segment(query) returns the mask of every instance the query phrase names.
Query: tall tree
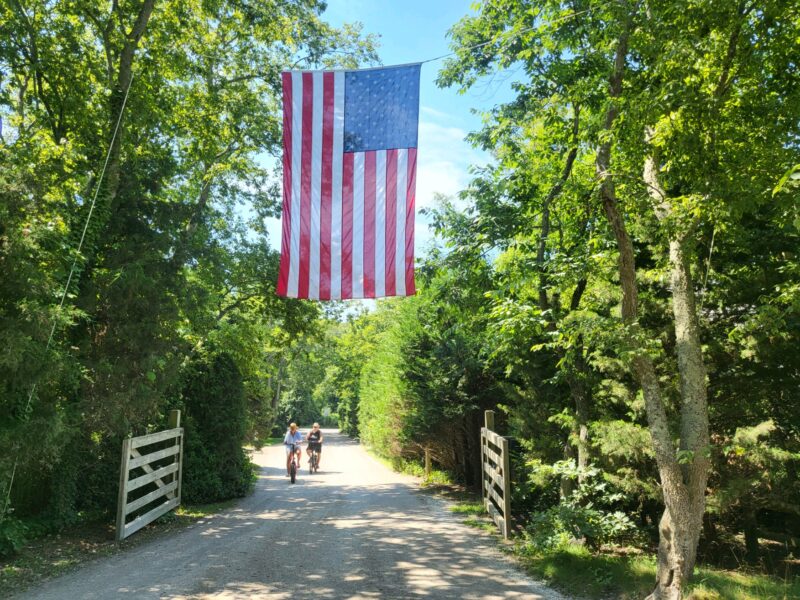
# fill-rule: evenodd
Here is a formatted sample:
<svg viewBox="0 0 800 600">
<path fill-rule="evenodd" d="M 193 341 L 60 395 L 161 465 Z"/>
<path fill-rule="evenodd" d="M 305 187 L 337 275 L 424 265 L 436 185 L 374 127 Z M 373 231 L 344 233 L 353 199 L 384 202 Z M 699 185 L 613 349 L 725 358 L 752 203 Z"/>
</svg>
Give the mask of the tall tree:
<svg viewBox="0 0 800 600">
<path fill-rule="evenodd" d="M 695 272 L 702 261 L 698 248 L 708 244 L 706 224 L 737 218 L 765 202 L 771 176 L 758 165 L 763 157 L 786 165 L 797 152 L 791 141 L 791 126 L 760 118 L 751 89 L 757 72 L 769 73 L 770 101 L 795 107 L 797 88 L 784 74 L 791 69 L 786 53 L 798 20 L 781 17 L 782 3 L 713 6 L 690 1 L 635 3 L 624 0 L 600 6 L 585 2 L 544 2 L 533 6 L 520 2 L 500 0 L 483 3 L 478 16 L 466 18 L 452 30 L 458 56 L 446 64 L 439 81 L 468 88 L 479 76 L 517 63 L 526 76 L 516 87 L 520 100 L 552 98 L 552 89 L 568 88 L 590 124 L 582 139 L 595 162 L 598 196 L 617 247 L 622 337 L 630 368 L 642 391 L 665 504 L 660 527 L 659 568 L 653 598 L 678 598 L 693 569 L 704 510 L 710 453 L 705 359 L 702 352 Z M 643 284 L 636 271 L 653 258 L 670 281 L 672 339 L 663 349 L 651 343 L 642 324 L 650 312 L 640 299 Z M 755 148 L 743 149 L 728 141 L 746 137 L 755 125 L 763 131 Z M 677 377 L 670 377 L 664 390 L 665 350 L 675 352 Z M 680 399 L 674 412 L 668 399 L 674 394 Z M 735 200 L 736 191 L 745 192 L 746 200 Z M 746 157 L 756 155 L 755 164 L 746 164 Z"/>
<path fill-rule="evenodd" d="M 280 153 L 280 70 L 297 66 L 348 65 L 375 60 L 374 38 L 361 36 L 360 25 L 333 28 L 322 19 L 323 2 L 154 1 L 20 2 L 0 2 L 0 158 L 3 164 L 0 179 L 0 266 L 4 274 L 0 294 L 0 336 L 18 341 L 0 365 L 3 381 L 0 475 L 4 491 L 18 462 L 22 476 L 18 499 L 55 497 L 47 488 L 59 480 L 66 482 L 61 504 L 74 514 L 81 499 L 75 484 L 86 456 L 109 457 L 98 449 L 117 436 L 156 425 L 179 388 L 181 370 L 208 340 L 237 360 L 246 396 L 267 385 L 270 370 L 254 356 L 280 336 L 301 331 L 317 316 L 314 308 L 276 298 L 271 285 L 277 254 L 268 250 L 263 217 L 279 212 L 276 179 L 263 157 Z M 56 307 L 74 260 L 77 267 L 71 278 L 63 311 Z M 31 431 L 34 426 L 49 433 L 40 445 Z M 48 480 L 55 465 L 63 476 Z"/>
</svg>

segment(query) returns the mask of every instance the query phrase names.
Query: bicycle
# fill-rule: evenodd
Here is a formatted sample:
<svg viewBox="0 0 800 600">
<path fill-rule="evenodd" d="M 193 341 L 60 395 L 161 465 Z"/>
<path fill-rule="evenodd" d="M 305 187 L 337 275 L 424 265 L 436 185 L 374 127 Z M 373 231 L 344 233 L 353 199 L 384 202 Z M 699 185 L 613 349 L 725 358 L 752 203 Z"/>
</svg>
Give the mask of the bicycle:
<svg viewBox="0 0 800 600">
<path fill-rule="evenodd" d="M 309 469 L 310 475 L 318 471 L 319 451 L 319 444 L 309 443 L 309 445 L 311 448 L 311 453 L 309 463 Z"/>
<path fill-rule="evenodd" d="M 298 470 L 298 465 L 296 449 L 297 444 L 293 443 L 290 446 L 290 450 L 292 458 L 289 469 L 290 481 L 293 485 L 296 481 L 296 477 Z"/>
</svg>

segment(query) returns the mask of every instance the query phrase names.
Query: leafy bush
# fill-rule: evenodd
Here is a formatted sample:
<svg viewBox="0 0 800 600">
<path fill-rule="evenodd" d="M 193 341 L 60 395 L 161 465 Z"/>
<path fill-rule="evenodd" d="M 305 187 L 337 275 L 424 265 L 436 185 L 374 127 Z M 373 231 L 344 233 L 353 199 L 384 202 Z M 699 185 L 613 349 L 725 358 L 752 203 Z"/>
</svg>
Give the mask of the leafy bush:
<svg viewBox="0 0 800 600">
<path fill-rule="evenodd" d="M 578 540 L 583 540 L 590 548 L 597 548 L 605 543 L 629 541 L 637 531 L 635 524 L 626 513 L 613 508 L 625 498 L 603 479 L 601 471 L 593 466 L 578 470 L 573 461 L 561 461 L 551 465 L 534 464 L 531 480 L 545 486 L 556 477 L 577 479 L 578 484 L 574 492 L 554 506 L 533 513 L 528 523 L 526 537 L 534 550 L 547 551 L 561 548 Z"/>
<path fill-rule="evenodd" d="M 0 557 L 10 556 L 18 551 L 26 541 L 27 528 L 21 521 L 9 515 L 5 515 L 0 521 Z"/>
<path fill-rule="evenodd" d="M 183 496 L 187 502 L 207 503 L 245 496 L 254 481 L 254 469 L 243 448 L 246 431 L 246 413 L 242 377 L 234 361 L 228 354 L 220 353 L 201 358 L 187 369 L 183 395 L 185 415 L 185 438 Z"/>
<path fill-rule="evenodd" d="M 620 511 L 606 511 L 590 505 L 582 506 L 570 500 L 566 500 L 549 509 L 533 514 L 527 528 L 527 537 L 531 545 L 537 550 L 546 551 L 556 549 L 582 539 L 592 548 L 597 548 L 604 543 L 621 542 L 630 537 L 635 530 L 635 525 L 626 514 Z"/>
</svg>

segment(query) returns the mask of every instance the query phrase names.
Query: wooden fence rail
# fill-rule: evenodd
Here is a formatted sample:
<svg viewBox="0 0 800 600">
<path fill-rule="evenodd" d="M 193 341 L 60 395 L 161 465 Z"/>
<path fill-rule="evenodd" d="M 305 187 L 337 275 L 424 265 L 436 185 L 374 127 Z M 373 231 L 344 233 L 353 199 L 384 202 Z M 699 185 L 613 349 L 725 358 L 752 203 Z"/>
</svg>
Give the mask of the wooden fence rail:
<svg viewBox="0 0 800 600">
<path fill-rule="evenodd" d="M 482 497 L 486 510 L 492 517 L 505 539 L 509 538 L 510 534 L 511 512 L 511 487 L 509 445 L 507 439 L 499 435 L 494 430 L 494 411 L 485 411 L 485 426 L 481 428 Z"/>
<path fill-rule="evenodd" d="M 183 430 L 180 426 L 180 411 L 175 410 L 170 413 L 170 429 L 165 431 L 123 440 L 116 528 L 116 540 L 121 541 L 164 514 L 180 505 L 181 495 L 183 445 Z"/>
</svg>

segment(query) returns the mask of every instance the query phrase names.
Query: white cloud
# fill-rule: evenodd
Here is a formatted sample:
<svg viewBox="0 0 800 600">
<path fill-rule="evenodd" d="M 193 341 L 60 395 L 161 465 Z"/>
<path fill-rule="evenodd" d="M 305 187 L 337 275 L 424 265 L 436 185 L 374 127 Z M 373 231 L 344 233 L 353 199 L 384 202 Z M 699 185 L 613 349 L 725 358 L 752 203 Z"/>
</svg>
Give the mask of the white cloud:
<svg viewBox="0 0 800 600">
<path fill-rule="evenodd" d="M 470 177 L 468 171 L 470 165 L 484 163 L 488 160 L 485 154 L 472 148 L 465 139 L 467 132 L 460 128 L 446 125 L 447 115 L 443 115 L 437 111 L 423 107 L 423 115 L 435 115 L 436 120 L 421 120 L 419 128 L 417 186 L 417 200 L 419 208 L 432 205 L 434 192 L 452 196 L 467 186 Z"/>
</svg>

